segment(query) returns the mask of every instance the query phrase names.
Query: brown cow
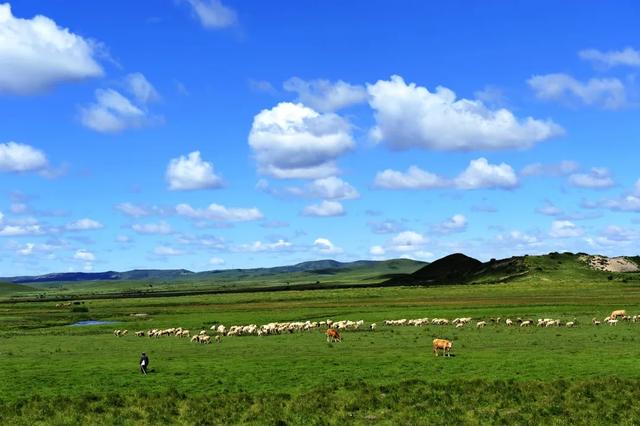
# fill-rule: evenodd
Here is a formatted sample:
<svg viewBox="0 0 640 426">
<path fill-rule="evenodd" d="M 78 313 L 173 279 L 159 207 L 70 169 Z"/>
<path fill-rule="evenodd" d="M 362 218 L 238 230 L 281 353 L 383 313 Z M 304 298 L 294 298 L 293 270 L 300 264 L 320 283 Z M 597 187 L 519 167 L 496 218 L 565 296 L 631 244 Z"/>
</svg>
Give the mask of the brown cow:
<svg viewBox="0 0 640 426">
<path fill-rule="evenodd" d="M 328 328 L 326 332 L 327 340 L 328 344 L 330 342 L 341 342 L 341 337 L 337 330 L 332 328 Z"/>
<path fill-rule="evenodd" d="M 448 340 L 444 339 L 434 339 L 433 342 L 433 351 L 437 357 L 438 355 L 438 349 L 442 349 L 443 351 L 443 355 L 446 356 L 451 356 L 450 352 L 452 347 L 452 342 Z"/>
<path fill-rule="evenodd" d="M 618 316 L 626 317 L 626 310 L 615 310 L 611 313 L 610 318 L 613 319 L 617 319 Z"/>
</svg>

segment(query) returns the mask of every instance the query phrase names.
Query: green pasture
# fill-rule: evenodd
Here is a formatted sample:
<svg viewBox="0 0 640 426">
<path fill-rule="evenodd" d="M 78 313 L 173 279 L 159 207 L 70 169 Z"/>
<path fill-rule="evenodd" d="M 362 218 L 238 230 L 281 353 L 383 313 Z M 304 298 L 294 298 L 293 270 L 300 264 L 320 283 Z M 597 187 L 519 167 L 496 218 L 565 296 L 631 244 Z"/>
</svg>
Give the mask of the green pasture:
<svg viewBox="0 0 640 426">
<path fill-rule="evenodd" d="M 192 424 L 196 423 L 311 424 L 633 424 L 640 421 L 640 412 L 629 407 L 625 416 L 619 414 L 621 394 L 637 399 L 640 387 L 640 323 L 622 323 L 616 326 L 592 326 L 591 317 L 601 319 L 614 309 L 624 308 L 631 314 L 640 314 L 640 286 L 633 275 L 630 279 L 577 269 L 572 273 L 550 273 L 557 263 L 544 263 L 523 279 L 505 283 L 430 287 L 353 288 L 327 290 L 118 299 L 80 300 L 66 308 L 55 307 L 57 301 L 19 302 L 6 297 L 0 303 L 0 424 Z M 225 337 L 220 344 L 200 345 L 176 337 L 136 338 L 133 331 L 180 326 L 194 333 L 216 324 L 262 324 L 274 321 L 323 320 L 330 318 L 377 322 L 377 330 L 344 331 L 342 343 L 327 344 L 321 330 L 274 336 Z M 381 324 L 386 319 L 471 316 L 474 320 L 552 317 L 565 321 L 578 320 L 577 328 L 525 328 L 490 325 L 481 330 L 471 326 L 386 327 Z M 453 339 L 453 358 L 434 357 L 430 348 L 434 337 Z M 138 372 L 138 357 L 143 350 L 151 357 L 151 373 L 145 377 Z M 71 323 L 87 319 L 117 321 L 109 326 L 68 327 Z M 112 335 L 114 328 L 130 330 L 128 336 L 119 338 Z"/>
</svg>

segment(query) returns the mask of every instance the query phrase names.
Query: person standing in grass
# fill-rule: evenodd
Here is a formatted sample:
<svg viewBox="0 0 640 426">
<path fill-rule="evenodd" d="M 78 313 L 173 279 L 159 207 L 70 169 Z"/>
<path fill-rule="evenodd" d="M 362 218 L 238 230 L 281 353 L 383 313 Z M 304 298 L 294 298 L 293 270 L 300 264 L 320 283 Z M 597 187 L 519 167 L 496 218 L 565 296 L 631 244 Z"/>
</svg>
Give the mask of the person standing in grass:
<svg viewBox="0 0 640 426">
<path fill-rule="evenodd" d="M 141 355 L 140 362 L 140 371 L 145 375 L 147 374 L 147 370 L 149 365 L 149 359 L 147 355 L 143 352 Z"/>
</svg>

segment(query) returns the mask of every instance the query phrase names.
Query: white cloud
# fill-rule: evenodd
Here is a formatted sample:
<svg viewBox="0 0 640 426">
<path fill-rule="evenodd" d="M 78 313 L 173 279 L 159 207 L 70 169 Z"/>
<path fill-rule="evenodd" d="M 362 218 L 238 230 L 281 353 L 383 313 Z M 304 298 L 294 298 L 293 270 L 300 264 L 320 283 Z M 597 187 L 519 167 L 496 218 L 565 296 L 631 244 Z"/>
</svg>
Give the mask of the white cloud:
<svg viewBox="0 0 640 426">
<path fill-rule="evenodd" d="M 0 65 L 0 92 L 24 95 L 34 94 L 50 88 L 60 83 L 101 76 L 104 71 L 94 58 L 100 54 L 97 44 L 58 26 L 53 20 L 39 14 L 31 19 L 22 19 L 14 17 L 9 3 L 0 4 Z"/>
<path fill-rule="evenodd" d="M 392 189 L 425 189 L 445 187 L 449 184 L 446 180 L 432 173 L 423 170 L 416 166 L 410 166 L 406 173 L 389 169 L 377 173 L 375 178 L 374 185 L 379 188 Z"/>
<path fill-rule="evenodd" d="M 317 238 L 313 244 L 314 248 L 319 252 L 323 254 L 336 254 L 344 252 L 340 247 L 335 246 L 329 239 L 323 238 Z"/>
<path fill-rule="evenodd" d="M 592 206 L 586 206 L 589 207 L 604 207 L 616 211 L 623 211 L 640 212 L 640 196 L 634 194 L 630 194 L 618 198 L 602 200 L 594 205 Z"/>
<path fill-rule="evenodd" d="M 143 126 L 149 122 L 146 112 L 136 106 L 127 98 L 118 92 L 112 89 L 97 89 L 95 92 L 96 102 L 85 107 L 80 107 L 80 120 L 83 125 L 98 132 L 112 133 L 119 132 L 128 128 L 135 128 Z"/>
<path fill-rule="evenodd" d="M 489 188 L 512 189 L 518 186 L 518 179 L 513 169 L 506 162 L 498 165 L 491 164 L 483 157 L 471 161 L 466 169 L 453 179 L 449 180 L 412 165 L 405 173 L 389 169 L 377 174 L 374 183 L 376 187 L 388 189 L 419 189 L 442 188 L 453 188 L 467 190 Z"/>
<path fill-rule="evenodd" d="M 14 142 L 11 141 L 6 143 L 0 143 L 0 172 L 13 172 L 18 173 L 22 172 L 43 171 L 48 167 L 48 162 L 45 154 L 41 151 L 29 145 Z"/>
<path fill-rule="evenodd" d="M 163 221 L 155 223 L 137 224 L 132 225 L 131 229 L 140 234 L 158 234 L 162 235 L 171 234 L 172 230 L 171 226 L 167 223 Z"/>
<path fill-rule="evenodd" d="M 65 229 L 72 231 L 94 230 L 103 228 L 104 226 L 99 222 L 89 218 L 84 218 L 77 221 L 70 223 L 65 226 Z"/>
<path fill-rule="evenodd" d="M 554 238 L 563 238 L 578 237 L 583 235 L 584 231 L 579 227 L 572 222 L 567 220 L 557 220 L 552 223 L 551 228 L 549 235 Z"/>
<path fill-rule="evenodd" d="M 526 166 L 521 170 L 520 174 L 523 176 L 564 176 L 575 172 L 579 169 L 579 165 L 577 162 L 569 160 L 565 160 L 555 164 L 532 163 Z"/>
<path fill-rule="evenodd" d="M 216 266 L 224 265 L 225 263 L 226 262 L 222 259 L 217 257 L 213 257 L 207 262 L 211 265 Z"/>
<path fill-rule="evenodd" d="M 2 224 L 4 219 L 4 215 L 0 210 L 0 224 Z"/>
<path fill-rule="evenodd" d="M 330 200 L 344 200 L 355 199 L 359 197 L 358 191 L 350 184 L 339 178 L 334 176 L 314 180 L 307 188 L 309 193 L 318 198 L 322 198 Z"/>
<path fill-rule="evenodd" d="M 153 253 L 156 255 L 161 256 L 177 256 L 183 254 L 183 252 L 174 248 L 167 246 L 156 246 L 154 249 Z"/>
<path fill-rule="evenodd" d="M 381 256 L 385 255 L 386 251 L 385 250 L 382 246 L 378 245 L 375 245 L 370 248 L 369 253 L 374 256 Z"/>
<path fill-rule="evenodd" d="M 551 216 L 558 216 L 564 213 L 563 212 L 563 211 L 552 203 L 548 201 L 547 201 L 540 207 L 536 209 L 536 213 L 537 212 L 544 215 Z"/>
<path fill-rule="evenodd" d="M 574 186 L 583 188 L 602 189 L 610 188 L 616 184 L 610 175 L 609 169 L 603 168 L 592 168 L 589 173 L 576 173 L 569 176 L 569 183 Z"/>
<path fill-rule="evenodd" d="M 518 179 L 513 169 L 508 164 L 504 163 L 497 165 L 489 164 L 485 158 L 480 158 L 471 161 L 467 169 L 460 174 L 454 181 L 455 187 L 462 189 L 497 188 L 509 189 L 514 188 L 518 185 Z"/>
<path fill-rule="evenodd" d="M 196 209 L 185 203 L 183 203 L 176 206 L 176 212 L 178 215 L 194 219 L 217 221 L 226 221 L 237 222 L 258 220 L 263 218 L 263 215 L 258 208 L 230 208 L 214 203 L 203 209 Z"/>
<path fill-rule="evenodd" d="M 248 81 L 249 87 L 252 91 L 260 93 L 266 93 L 272 95 L 276 95 L 277 91 L 270 82 L 265 80 L 261 80 L 249 79 Z"/>
<path fill-rule="evenodd" d="M 283 87 L 286 91 L 297 93 L 299 102 L 321 112 L 329 112 L 360 103 L 365 102 L 367 98 L 367 90 L 362 86 L 352 85 L 341 80 L 334 82 L 322 79 L 305 81 L 297 77 L 294 77 L 284 82 Z"/>
<path fill-rule="evenodd" d="M 203 161 L 199 151 L 194 151 L 185 156 L 181 156 L 171 160 L 167 168 L 166 177 L 170 190 L 185 190 L 208 189 L 218 188 L 222 186 L 222 179 L 215 173 L 213 165 L 209 162 Z"/>
<path fill-rule="evenodd" d="M 624 50 L 603 52 L 596 49 L 589 49 L 581 50 L 579 53 L 580 58 L 593 62 L 596 65 L 601 67 L 610 68 L 617 66 L 623 66 L 640 67 L 640 51 L 629 47 L 622 49 Z"/>
<path fill-rule="evenodd" d="M 76 251 L 73 257 L 76 260 L 87 262 L 91 262 L 95 261 L 96 257 L 93 253 L 89 251 L 84 249 L 81 249 Z"/>
<path fill-rule="evenodd" d="M 152 213 L 148 208 L 133 204 L 134 203 L 127 202 L 121 203 L 115 206 L 115 208 L 125 214 L 125 215 L 137 218 L 151 215 Z"/>
<path fill-rule="evenodd" d="M 139 73 L 132 73 L 127 75 L 125 79 L 125 83 L 128 91 L 142 104 L 146 104 L 157 101 L 161 98 L 159 94 L 151 83 L 147 80 L 143 74 L 138 72 Z"/>
<path fill-rule="evenodd" d="M 601 106 L 607 109 L 615 109 L 623 107 L 627 104 L 626 93 L 626 89 L 623 83 L 616 78 L 592 78 L 585 82 L 582 82 L 569 75 L 560 73 L 555 74 L 539 75 L 531 77 L 528 81 L 529 86 L 533 89 L 536 95 L 540 99 L 550 101 L 579 102 L 585 105 Z"/>
<path fill-rule="evenodd" d="M 128 236 L 126 235 L 118 235 L 116 238 L 116 242 L 123 244 L 128 244 L 134 241 Z"/>
<path fill-rule="evenodd" d="M 219 29 L 229 27 L 235 25 L 237 22 L 236 12 L 232 9 L 222 4 L 221 0 L 184 0 L 190 4 L 195 14 L 203 27 L 211 29 Z"/>
<path fill-rule="evenodd" d="M 17 253 L 22 256 L 27 256 L 44 255 L 49 258 L 55 258 L 55 255 L 53 254 L 59 247 L 48 244 L 27 243 L 17 248 Z"/>
<path fill-rule="evenodd" d="M 344 208 L 340 202 L 334 201 L 323 200 L 321 203 L 309 205 L 304 208 L 303 213 L 306 216 L 325 217 L 340 216 L 345 214 Z"/>
<path fill-rule="evenodd" d="M 38 224 L 26 224 L 22 225 L 18 224 L 19 225 L 5 225 L 4 227 L 0 227 L 0 236 L 16 236 L 37 235 L 41 235 L 45 234 L 45 230 Z"/>
<path fill-rule="evenodd" d="M 533 235 L 521 231 L 515 230 L 506 233 L 500 234 L 496 236 L 496 240 L 503 245 L 507 247 L 514 247 L 518 248 L 527 247 L 533 247 L 541 245 L 542 243 L 537 236 Z"/>
<path fill-rule="evenodd" d="M 278 241 L 271 243 L 264 243 L 260 241 L 256 241 L 252 243 L 248 244 L 244 244 L 232 247 L 232 251 L 239 252 L 255 252 L 278 251 L 282 251 L 290 249 L 293 243 L 280 239 Z"/>
<path fill-rule="evenodd" d="M 382 221 L 369 221 L 368 226 L 370 227 L 371 231 L 377 234 L 387 234 L 396 233 L 400 232 L 404 230 L 404 225 L 394 220 L 386 220 Z"/>
<path fill-rule="evenodd" d="M 461 232 L 465 230 L 467 226 L 468 222 L 467 218 L 461 214 L 456 214 L 434 227 L 435 232 L 444 234 L 456 232 Z"/>
<path fill-rule="evenodd" d="M 388 249 L 393 251 L 400 252 L 406 252 L 415 251 L 420 249 L 428 243 L 428 239 L 421 234 L 414 231 L 403 231 L 392 238 L 388 247 Z"/>
<path fill-rule="evenodd" d="M 418 86 L 414 83 L 407 85 L 400 76 L 395 75 L 388 81 L 381 80 L 374 84 L 367 86 L 370 97 L 369 103 L 375 112 L 376 125 L 371 134 L 375 140 L 382 140 L 395 149 L 423 148 L 427 149 L 468 151 L 477 150 L 491 150 L 513 148 L 528 148 L 539 142 L 562 133 L 562 129 L 550 120 L 542 121 L 530 117 L 519 119 L 510 111 L 504 108 L 495 110 L 490 109 L 479 100 L 457 99 L 455 93 L 447 88 L 440 86 L 432 94 L 427 88 Z"/>
<path fill-rule="evenodd" d="M 301 104 L 286 103 L 281 103 L 269 110 L 265 109 L 255 116 L 249 136 L 249 142 L 257 161 L 260 173 L 278 178 L 292 178 L 313 179 L 337 175 L 338 169 L 335 163 L 338 157 L 355 147 L 349 123 L 338 115 L 331 113 L 321 114 Z"/>
</svg>

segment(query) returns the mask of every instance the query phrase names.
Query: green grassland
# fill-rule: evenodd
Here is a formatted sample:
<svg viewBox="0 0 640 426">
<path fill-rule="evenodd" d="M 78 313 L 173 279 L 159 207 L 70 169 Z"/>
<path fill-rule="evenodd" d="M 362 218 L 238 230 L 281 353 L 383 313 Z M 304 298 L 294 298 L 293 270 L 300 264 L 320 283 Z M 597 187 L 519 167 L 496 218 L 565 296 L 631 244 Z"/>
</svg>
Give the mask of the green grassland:
<svg viewBox="0 0 640 426">
<path fill-rule="evenodd" d="M 592 316 L 601 319 L 614 309 L 624 308 L 631 314 L 640 314 L 640 283 L 637 274 L 612 274 L 591 270 L 574 255 L 526 256 L 527 273 L 505 281 L 500 276 L 475 284 L 422 287 L 334 288 L 325 290 L 84 300 L 63 308 L 56 307 L 56 300 L 21 301 L 6 294 L 0 303 L 0 424 L 342 424 L 638 424 L 640 412 L 632 403 L 640 396 L 640 322 L 596 327 L 590 324 Z M 344 331 L 342 343 L 327 344 L 321 330 L 273 336 L 225 337 L 220 344 L 200 345 L 174 337 L 157 338 L 114 337 L 113 328 L 140 330 L 180 326 L 196 332 L 218 322 L 227 325 L 330 318 L 378 322 L 377 330 Z M 577 328 L 522 328 L 491 324 L 482 330 L 471 326 L 382 327 L 384 319 L 469 316 L 475 319 L 549 317 L 578 322 Z M 453 358 L 433 357 L 430 342 L 436 337 L 453 339 Z M 138 356 L 143 350 L 150 355 L 152 372 L 144 378 L 137 370 Z M 118 321 L 110 326 L 68 327 L 73 322 L 88 319 Z M 78 284 L 84 290 L 96 283 Z"/>
</svg>

